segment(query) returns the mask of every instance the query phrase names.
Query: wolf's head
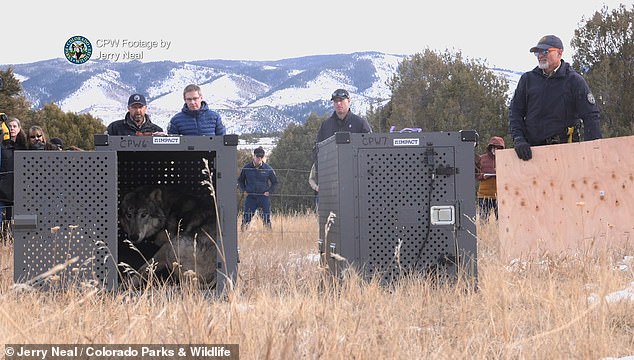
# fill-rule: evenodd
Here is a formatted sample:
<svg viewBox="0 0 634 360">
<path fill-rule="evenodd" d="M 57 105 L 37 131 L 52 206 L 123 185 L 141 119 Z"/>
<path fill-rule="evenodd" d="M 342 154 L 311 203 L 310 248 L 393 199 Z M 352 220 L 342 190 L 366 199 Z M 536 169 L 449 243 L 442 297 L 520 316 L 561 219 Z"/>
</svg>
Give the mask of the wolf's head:
<svg viewBox="0 0 634 360">
<path fill-rule="evenodd" d="M 134 191 L 126 194 L 120 204 L 120 223 L 122 228 L 128 235 L 129 240 L 135 243 L 141 242 L 154 236 L 159 232 L 164 230 L 166 225 L 166 216 L 162 204 L 162 198 L 161 189 L 155 189 L 150 192 Z"/>
</svg>

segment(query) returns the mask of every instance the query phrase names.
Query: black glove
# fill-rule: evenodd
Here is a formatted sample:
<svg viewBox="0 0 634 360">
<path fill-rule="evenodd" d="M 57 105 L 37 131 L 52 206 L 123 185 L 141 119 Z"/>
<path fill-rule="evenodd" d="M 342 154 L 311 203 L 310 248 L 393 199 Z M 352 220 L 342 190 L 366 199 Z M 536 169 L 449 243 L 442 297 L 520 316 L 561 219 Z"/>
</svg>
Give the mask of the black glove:
<svg viewBox="0 0 634 360">
<path fill-rule="evenodd" d="M 532 152 L 530 146 L 525 139 L 518 138 L 514 140 L 514 148 L 516 153 L 519 158 L 525 161 L 530 160 L 532 157 Z"/>
</svg>

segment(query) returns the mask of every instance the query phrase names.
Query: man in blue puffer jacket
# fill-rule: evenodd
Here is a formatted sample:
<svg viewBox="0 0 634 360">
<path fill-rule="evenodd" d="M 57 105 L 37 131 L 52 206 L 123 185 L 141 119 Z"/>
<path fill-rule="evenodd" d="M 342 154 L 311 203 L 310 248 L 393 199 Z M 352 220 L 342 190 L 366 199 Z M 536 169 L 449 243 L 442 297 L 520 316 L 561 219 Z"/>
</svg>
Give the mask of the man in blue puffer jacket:
<svg viewBox="0 0 634 360">
<path fill-rule="evenodd" d="M 216 112 L 210 109 L 205 101 L 203 101 L 203 96 L 200 87 L 194 84 L 191 84 L 186 86 L 183 92 L 185 103 L 181 111 L 173 116 L 170 121 L 167 128 L 167 133 L 171 135 L 200 135 L 211 136 L 224 135 L 226 131 L 225 127 L 222 122 L 221 116 Z"/>
</svg>

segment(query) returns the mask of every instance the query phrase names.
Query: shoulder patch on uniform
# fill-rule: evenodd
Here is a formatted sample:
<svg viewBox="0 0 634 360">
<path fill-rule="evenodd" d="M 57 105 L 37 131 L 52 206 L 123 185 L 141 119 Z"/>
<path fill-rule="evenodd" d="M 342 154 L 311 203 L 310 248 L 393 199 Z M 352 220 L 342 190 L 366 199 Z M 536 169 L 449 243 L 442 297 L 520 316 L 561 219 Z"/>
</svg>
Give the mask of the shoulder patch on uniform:
<svg viewBox="0 0 634 360">
<path fill-rule="evenodd" d="M 588 93 L 587 96 L 587 100 L 589 103 L 594 105 L 596 101 L 595 98 L 592 93 Z"/>
</svg>

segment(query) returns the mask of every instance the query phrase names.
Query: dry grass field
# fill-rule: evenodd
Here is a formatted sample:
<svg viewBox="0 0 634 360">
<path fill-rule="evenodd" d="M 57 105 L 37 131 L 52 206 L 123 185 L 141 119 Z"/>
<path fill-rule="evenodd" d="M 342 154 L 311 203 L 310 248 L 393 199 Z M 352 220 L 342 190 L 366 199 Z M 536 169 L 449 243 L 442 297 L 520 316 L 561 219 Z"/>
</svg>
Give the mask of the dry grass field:
<svg viewBox="0 0 634 360">
<path fill-rule="evenodd" d="M 495 221 L 482 224 L 478 231 L 478 292 L 460 285 L 433 285 L 421 278 L 409 278 L 391 286 L 381 286 L 373 282 L 365 283 L 353 275 L 341 282 L 335 282 L 319 268 L 316 251 L 317 217 L 311 214 L 296 216 L 273 216 L 273 230 L 264 230 L 256 217 L 250 229 L 239 236 L 240 258 L 238 281 L 225 298 L 208 297 L 191 288 L 157 287 L 141 293 L 99 291 L 90 287 L 53 292 L 15 290 L 12 279 L 12 246 L 0 246 L 0 343 L 163 344 L 239 344 L 241 359 L 592 359 L 621 358 L 634 355 L 634 272 L 633 249 L 617 249 L 592 257 L 585 255 L 550 256 L 508 264 L 501 262 L 498 255 L 499 245 Z M 629 288 L 630 300 L 613 301 L 615 292 Z"/>
</svg>

